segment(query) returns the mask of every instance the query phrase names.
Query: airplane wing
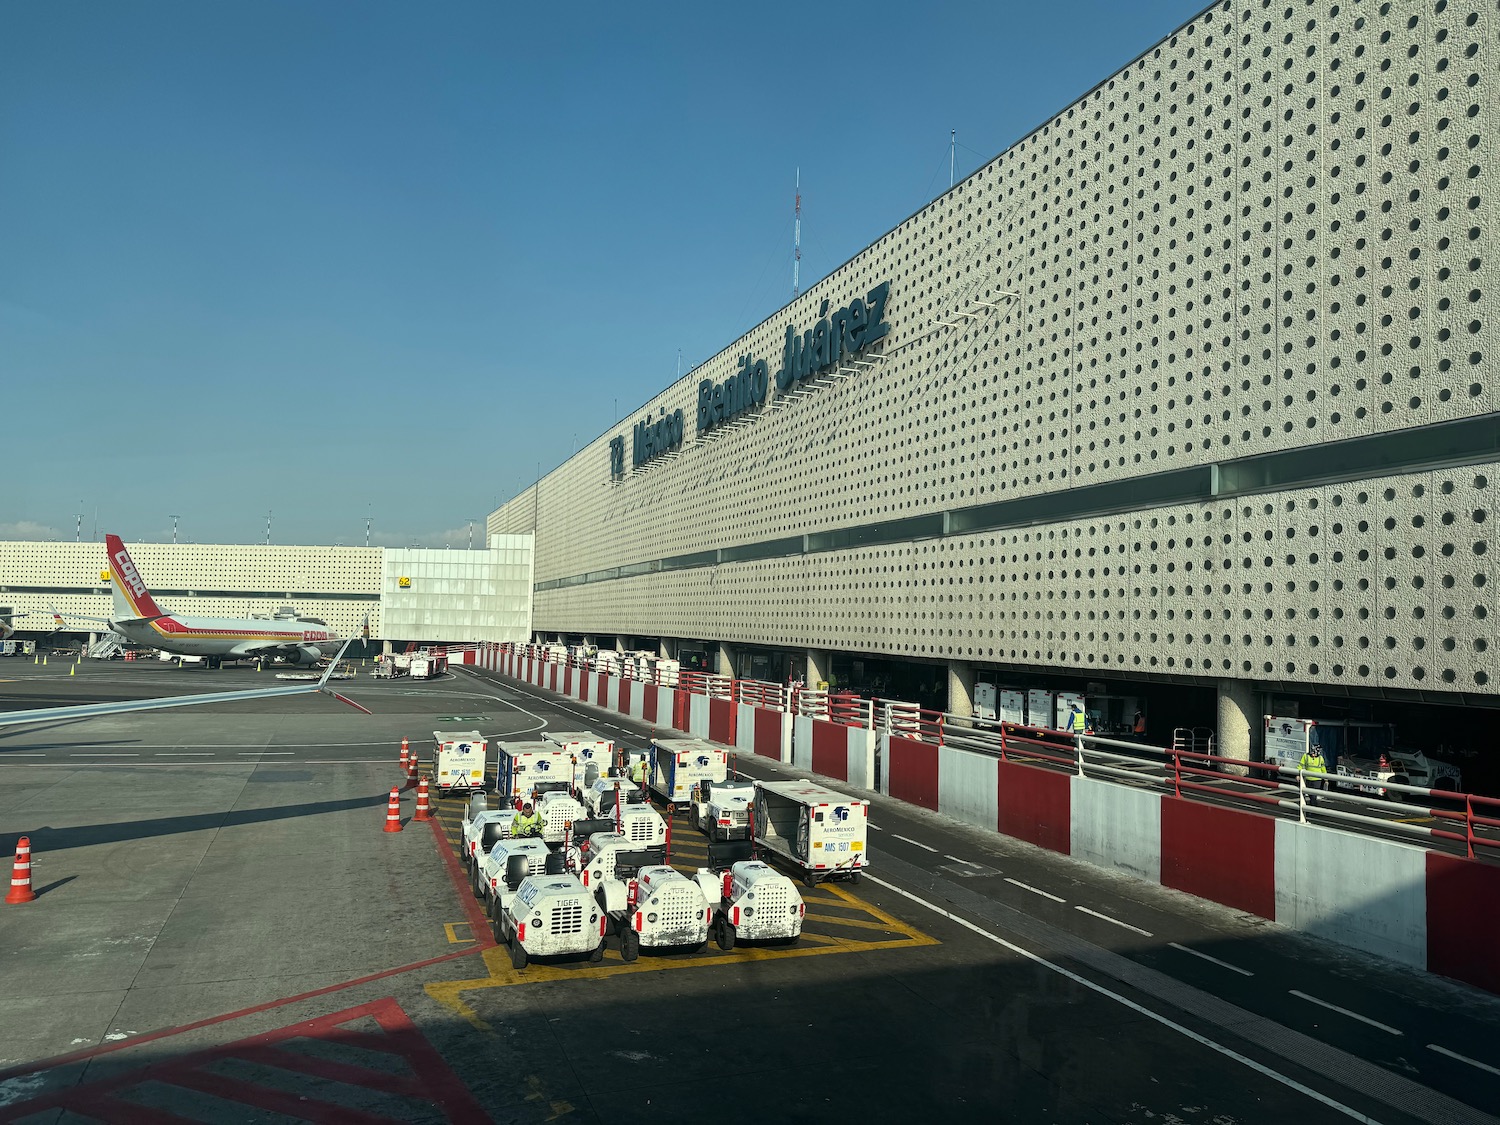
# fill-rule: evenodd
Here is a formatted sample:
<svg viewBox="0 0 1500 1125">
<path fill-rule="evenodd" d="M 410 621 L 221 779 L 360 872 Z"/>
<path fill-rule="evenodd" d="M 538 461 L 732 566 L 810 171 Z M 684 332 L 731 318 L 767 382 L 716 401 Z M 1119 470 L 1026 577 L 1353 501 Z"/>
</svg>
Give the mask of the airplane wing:
<svg viewBox="0 0 1500 1125">
<path fill-rule="evenodd" d="M 224 703 L 314 693 L 326 694 L 368 714 L 369 710 L 327 687 L 328 679 L 350 643 L 346 643 L 318 683 L 250 690 L 67 706 L 0 713 L 0 726 L 61 720 L 82 719 L 129 712 L 190 706 L 212 703 Z"/>
<path fill-rule="evenodd" d="M 54 607 L 49 605 L 49 611 L 60 629 L 65 619 L 77 620 L 106 625 L 113 628 L 115 622 L 107 618 L 101 618 L 72 613 L 62 614 Z"/>
</svg>

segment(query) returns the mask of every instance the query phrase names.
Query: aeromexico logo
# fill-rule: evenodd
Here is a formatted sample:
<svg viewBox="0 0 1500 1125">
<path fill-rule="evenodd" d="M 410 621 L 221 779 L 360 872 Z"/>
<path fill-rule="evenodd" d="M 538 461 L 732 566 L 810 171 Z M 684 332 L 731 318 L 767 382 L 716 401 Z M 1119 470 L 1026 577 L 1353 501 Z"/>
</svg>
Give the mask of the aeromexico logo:
<svg viewBox="0 0 1500 1125">
<path fill-rule="evenodd" d="M 132 592 L 138 597 L 144 596 L 147 592 L 143 582 L 140 578 L 127 552 L 122 550 L 114 555 L 115 567 L 117 575 L 128 584 Z"/>
<path fill-rule="evenodd" d="M 885 315 L 891 284 L 887 281 L 872 288 L 863 299 L 857 297 L 846 306 L 830 313 L 830 302 L 824 299 L 818 311 L 819 320 L 811 327 L 800 331 L 793 325 L 787 325 L 780 367 L 773 373 L 778 395 L 790 394 L 800 383 L 836 368 L 889 334 L 890 327 Z M 736 372 L 723 382 L 699 381 L 695 432 L 699 437 L 766 404 L 773 375 L 767 361 L 746 353 L 739 358 Z M 636 422 L 632 436 L 631 464 L 635 469 L 681 446 L 684 436 L 683 411 L 677 410 L 668 415 L 663 407 L 659 417 Z M 625 438 L 619 434 L 609 442 L 611 478 L 617 480 L 625 475 Z"/>
</svg>

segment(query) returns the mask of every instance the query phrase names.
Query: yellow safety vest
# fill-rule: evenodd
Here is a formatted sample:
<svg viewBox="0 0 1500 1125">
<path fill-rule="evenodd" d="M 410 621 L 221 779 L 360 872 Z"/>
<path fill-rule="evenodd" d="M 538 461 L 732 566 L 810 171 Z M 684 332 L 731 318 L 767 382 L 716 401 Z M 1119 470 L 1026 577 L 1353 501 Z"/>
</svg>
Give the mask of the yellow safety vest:
<svg viewBox="0 0 1500 1125">
<path fill-rule="evenodd" d="M 1071 730 L 1078 735 L 1084 733 L 1086 728 L 1085 717 L 1082 712 L 1074 712 L 1071 721 Z"/>
<path fill-rule="evenodd" d="M 1326 771 L 1326 764 L 1321 752 L 1315 755 L 1311 752 L 1305 752 L 1301 757 L 1298 767 L 1309 773 L 1323 775 Z"/>
<path fill-rule="evenodd" d="M 636 763 L 633 769 L 632 776 L 633 780 L 638 784 L 644 782 L 646 775 L 646 764 L 644 758 Z"/>
<path fill-rule="evenodd" d="M 516 816 L 513 820 L 511 834 L 515 836 L 524 836 L 539 833 L 541 827 L 542 819 L 539 814 L 534 812 L 529 817 L 523 814 Z"/>
</svg>

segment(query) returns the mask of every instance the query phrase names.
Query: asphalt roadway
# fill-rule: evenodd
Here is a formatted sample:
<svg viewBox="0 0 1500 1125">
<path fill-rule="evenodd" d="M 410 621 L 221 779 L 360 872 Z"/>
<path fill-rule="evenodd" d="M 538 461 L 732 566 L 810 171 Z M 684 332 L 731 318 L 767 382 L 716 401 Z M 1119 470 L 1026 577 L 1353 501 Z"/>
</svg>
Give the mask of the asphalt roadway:
<svg viewBox="0 0 1500 1125">
<path fill-rule="evenodd" d="M 462 669 L 429 684 L 356 678 L 339 686 L 373 715 L 315 696 L 0 729 L 0 850 L 31 835 L 38 901 L 0 907 L 0 1121 L 431 1121 L 580 1122 L 904 1120 L 1055 1122 L 1492 1121 L 1500 1106 L 1500 998 L 1294 935 L 1258 919 L 1131 880 L 872 795 L 872 867 L 861 885 L 808 890 L 808 933 L 796 947 L 643 957 L 637 962 L 536 964 L 518 973 L 490 942 L 450 849 L 457 803 L 428 824 L 410 822 L 415 797 L 402 791 L 403 833 L 380 831 L 401 737 L 426 751 L 433 728 L 480 728 L 491 740 L 586 728 L 640 746 L 649 728 L 503 678 Z M 274 684 L 267 673 L 118 663 L 43 666 L 0 660 L 0 709 Z M 692 867 L 703 845 L 679 831 L 673 861 Z M 796 775 L 771 763 L 739 760 L 754 776 Z"/>
</svg>

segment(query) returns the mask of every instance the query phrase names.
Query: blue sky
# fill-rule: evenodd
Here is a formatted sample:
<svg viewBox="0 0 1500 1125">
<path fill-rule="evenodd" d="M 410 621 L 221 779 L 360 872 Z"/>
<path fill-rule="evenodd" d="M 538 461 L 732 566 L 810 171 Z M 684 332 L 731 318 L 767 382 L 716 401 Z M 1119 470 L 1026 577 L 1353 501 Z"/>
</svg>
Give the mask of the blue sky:
<svg viewBox="0 0 1500 1125">
<path fill-rule="evenodd" d="M 268 509 L 275 543 L 362 543 L 368 515 L 378 544 L 467 545 L 467 527 L 632 411 L 685 368 L 712 355 L 791 298 L 793 172 L 803 169 L 803 286 L 825 275 L 948 187 L 949 129 L 958 130 L 958 176 L 974 170 L 1202 9 L 1200 0 L 1059 0 L 1055 3 L 527 5 L 483 3 L 49 3 L 0 3 L 0 430 L 9 449 L 0 473 L 0 538 L 73 538 L 80 510 L 84 537 L 109 529 L 137 541 L 169 539 L 174 512 L 185 542 L 263 542 Z"/>
</svg>

